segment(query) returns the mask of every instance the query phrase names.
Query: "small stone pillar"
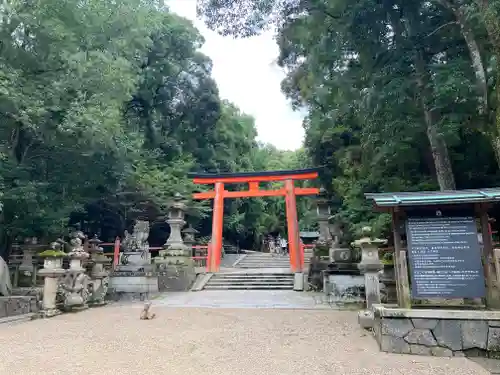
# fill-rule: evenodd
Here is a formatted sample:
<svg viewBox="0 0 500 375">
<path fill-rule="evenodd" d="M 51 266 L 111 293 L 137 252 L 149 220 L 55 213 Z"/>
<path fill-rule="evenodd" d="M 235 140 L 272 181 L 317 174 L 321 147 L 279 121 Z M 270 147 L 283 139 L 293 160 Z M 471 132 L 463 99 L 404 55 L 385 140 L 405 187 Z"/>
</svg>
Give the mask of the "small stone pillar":
<svg viewBox="0 0 500 375">
<path fill-rule="evenodd" d="M 106 304 L 105 298 L 108 290 L 109 280 L 109 272 L 104 269 L 104 265 L 111 263 L 111 260 L 104 255 L 103 248 L 99 246 L 102 242 L 96 235 L 91 239 L 89 241 L 90 247 L 89 251 L 91 255 L 92 268 L 91 273 L 91 293 L 88 300 L 88 304 L 92 307 L 97 306 L 101 306 Z"/>
<path fill-rule="evenodd" d="M 67 255 L 61 249 L 61 244 L 57 242 L 51 243 L 51 249 L 40 253 L 39 256 L 44 259 L 44 268 L 40 270 L 38 274 L 44 278 L 42 309 L 41 313 L 43 317 L 51 317 L 60 314 L 61 312 L 56 306 L 56 298 L 59 287 L 59 278 L 67 272 L 63 269 L 62 264 L 63 258 Z"/>
<path fill-rule="evenodd" d="M 371 328 L 373 324 L 373 314 L 371 309 L 374 304 L 380 304 L 381 302 L 379 272 L 383 269 L 383 265 L 380 261 L 378 247 L 388 242 L 384 240 L 370 237 L 371 231 L 371 227 L 363 227 L 363 237 L 360 239 L 353 242 L 354 246 L 358 247 L 362 250 L 361 261 L 357 266 L 365 277 L 365 285 L 366 311 L 362 312 L 358 315 L 360 324 L 365 328 Z"/>
<path fill-rule="evenodd" d="M 155 263 L 159 271 L 158 284 L 160 291 L 179 291 L 188 290 L 196 277 L 194 265 L 192 258 L 192 249 L 187 247 L 184 243 L 181 234 L 181 230 L 185 223 L 185 212 L 187 207 L 183 198 L 179 193 L 176 193 L 172 202 L 169 208 L 167 222 L 171 229 L 170 235 L 164 246 L 164 249 L 159 251 L 159 256 L 155 258 Z"/>
</svg>

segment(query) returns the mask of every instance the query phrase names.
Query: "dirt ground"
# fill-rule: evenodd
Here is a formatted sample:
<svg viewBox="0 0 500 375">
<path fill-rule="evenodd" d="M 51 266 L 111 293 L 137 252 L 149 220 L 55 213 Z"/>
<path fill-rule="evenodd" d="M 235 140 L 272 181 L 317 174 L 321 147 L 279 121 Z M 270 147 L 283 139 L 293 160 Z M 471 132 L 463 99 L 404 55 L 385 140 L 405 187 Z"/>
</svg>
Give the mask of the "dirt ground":
<svg viewBox="0 0 500 375">
<path fill-rule="evenodd" d="M 0 374 L 35 375 L 157 375 L 161 374 L 204 375 L 291 375 L 310 374 L 363 375 L 371 374 L 384 375 L 451 375 L 486 375 L 490 373 L 477 364 L 464 358 L 443 358 L 380 354 L 373 338 L 358 327 L 355 312 L 324 310 L 178 308 L 153 306 L 157 318 L 149 321 L 138 320 L 142 305 L 123 305 L 98 308 L 74 314 L 63 315 L 47 320 L 36 320 L 31 322 L 0 326 Z"/>
</svg>

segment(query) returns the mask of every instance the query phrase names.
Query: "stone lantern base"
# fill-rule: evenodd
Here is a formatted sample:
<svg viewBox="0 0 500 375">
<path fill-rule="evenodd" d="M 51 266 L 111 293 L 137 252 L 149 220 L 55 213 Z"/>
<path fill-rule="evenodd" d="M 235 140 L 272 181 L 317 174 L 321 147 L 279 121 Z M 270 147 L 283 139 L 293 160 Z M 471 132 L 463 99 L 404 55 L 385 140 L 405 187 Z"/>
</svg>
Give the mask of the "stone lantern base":
<svg viewBox="0 0 500 375">
<path fill-rule="evenodd" d="M 135 299 L 137 298 L 142 300 L 147 299 L 150 294 L 158 292 L 158 277 L 151 263 L 151 258 L 149 253 L 128 251 L 120 254 L 120 265 L 113 271 L 109 275 L 109 289 L 114 299 Z"/>
<path fill-rule="evenodd" d="M 175 244 L 163 250 L 161 250 L 159 256 L 154 259 L 158 274 L 158 285 L 159 291 L 186 291 L 190 289 L 196 278 L 194 262 L 191 256 L 191 249 L 182 244 Z"/>
</svg>

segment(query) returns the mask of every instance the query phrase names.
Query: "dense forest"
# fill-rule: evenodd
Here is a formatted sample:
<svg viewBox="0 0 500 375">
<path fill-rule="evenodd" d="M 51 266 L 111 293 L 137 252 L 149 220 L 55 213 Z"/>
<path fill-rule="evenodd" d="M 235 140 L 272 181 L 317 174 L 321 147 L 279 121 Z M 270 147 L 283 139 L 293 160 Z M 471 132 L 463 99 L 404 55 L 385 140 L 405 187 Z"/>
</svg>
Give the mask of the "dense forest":
<svg viewBox="0 0 500 375">
<path fill-rule="evenodd" d="M 379 232 L 388 229 L 388 216 L 375 214 L 363 197 L 364 192 L 377 192 L 498 187 L 500 179 L 500 0 L 355 0 L 198 0 L 198 13 L 209 27 L 225 35 L 248 37 L 269 29 L 275 31 L 280 50 L 279 63 L 288 73 L 281 87 L 296 107 L 307 109 L 305 149 L 313 164 L 325 166 L 322 181 L 329 192 L 336 215 L 353 234 L 363 225 L 370 224 Z"/>
<path fill-rule="evenodd" d="M 368 192 L 476 188 L 498 186 L 500 178 L 500 0 L 434 0 L 430 1 L 370 0 L 198 0 L 198 14 L 210 28 L 228 36 L 247 37 L 272 28 L 280 49 L 279 64 L 288 74 L 281 87 L 296 109 L 306 109 L 304 149 L 286 152 L 258 142 L 254 119 L 220 97 L 211 73 L 211 59 L 199 52 L 204 40 L 191 22 L 174 14 L 159 0 L 8 0 L 0 5 L 0 203 L 0 251 L 4 254 L 12 242 L 31 235 L 49 241 L 79 223 L 87 233 L 97 233 L 106 241 L 122 233 L 136 217 L 152 221 L 151 244 L 161 245 L 169 233 L 163 217 L 175 191 L 188 198 L 195 188 L 186 176 L 188 171 L 223 172 L 287 169 L 322 166 L 321 184 L 327 189 L 335 215 L 352 235 L 368 223 L 380 232 L 387 229 L 387 216 L 374 214 L 362 194 Z M 225 202 L 225 240 L 254 247 L 268 231 L 284 231 L 285 215 L 283 199 L 236 199 Z M 210 234 L 210 202 L 190 202 L 189 221 L 205 236 Z M 299 207 L 302 229 L 312 226 L 311 201 L 303 198 Z"/>
<path fill-rule="evenodd" d="M 153 224 L 150 239 L 153 245 L 162 245 L 169 233 L 163 217 L 174 193 L 179 192 L 188 199 L 194 188 L 186 175 L 190 171 L 223 172 L 294 168 L 308 165 L 303 151 L 291 152 L 280 151 L 269 145 L 258 144 L 254 120 L 232 104 L 220 98 L 216 84 L 211 76 L 211 61 L 198 51 L 204 39 L 189 21 L 170 12 L 159 0 L 9 0 L 0 5 L 0 198 L 2 205 L 0 221 L 0 245 L 4 256 L 11 243 L 34 235 L 46 243 L 67 232 L 70 225 L 78 224 L 89 234 L 98 233 L 103 240 L 112 240 L 138 218 L 150 220 Z M 267 231 L 282 230 L 284 225 L 284 203 L 277 199 L 257 200 L 238 199 L 226 202 L 225 235 L 232 242 L 242 241 L 251 247 Z M 204 235 L 210 234 L 210 203 L 191 202 L 188 220 Z"/>
</svg>

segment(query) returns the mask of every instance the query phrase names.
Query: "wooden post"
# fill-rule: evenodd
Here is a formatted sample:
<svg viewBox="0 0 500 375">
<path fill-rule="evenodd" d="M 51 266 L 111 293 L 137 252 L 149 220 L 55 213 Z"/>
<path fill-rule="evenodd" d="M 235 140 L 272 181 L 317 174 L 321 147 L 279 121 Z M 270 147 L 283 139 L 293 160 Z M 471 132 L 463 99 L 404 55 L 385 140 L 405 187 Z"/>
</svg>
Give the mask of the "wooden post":
<svg viewBox="0 0 500 375">
<path fill-rule="evenodd" d="M 411 298 L 410 291 L 409 276 L 407 262 L 407 253 L 404 249 L 399 252 L 399 263 L 398 265 L 400 278 L 401 288 L 401 303 L 400 307 L 405 308 L 411 308 Z"/>
<path fill-rule="evenodd" d="M 402 306 L 403 304 L 401 288 L 401 280 L 399 276 L 400 273 L 399 268 L 399 254 L 401 250 L 401 237 L 399 231 L 399 227 L 400 223 L 398 214 L 393 208 L 392 213 L 392 226 L 393 232 L 394 252 L 393 256 L 394 268 L 396 285 L 396 289 L 398 306 Z"/>
<path fill-rule="evenodd" d="M 113 262 L 113 269 L 116 269 L 117 265 L 118 267 L 120 248 L 120 238 L 118 237 L 116 237 L 114 245 Z"/>
<path fill-rule="evenodd" d="M 210 271 L 210 267 L 212 260 L 213 255 L 212 252 L 212 246 L 210 242 L 207 245 L 207 254 L 206 263 L 205 268 L 206 266 L 206 272 L 212 272 Z"/>
<path fill-rule="evenodd" d="M 285 181 L 285 192 L 287 224 L 289 248 L 291 268 L 291 272 L 302 272 L 302 269 L 300 257 L 300 242 L 297 217 L 296 200 L 294 189 L 294 182 L 291 178 Z"/>
<path fill-rule="evenodd" d="M 223 218 L 224 185 L 224 184 L 220 182 L 215 182 L 215 194 L 213 206 L 212 236 L 211 243 L 212 256 L 211 256 L 209 268 L 209 272 L 218 272 L 220 264 L 220 258 L 222 254 L 222 240 Z"/>
<path fill-rule="evenodd" d="M 496 270 L 493 249 L 493 245 L 492 238 L 490 233 L 488 216 L 486 208 L 484 205 L 480 205 L 479 210 L 481 226 L 481 230 L 483 239 L 483 254 L 482 254 L 486 287 L 486 306 L 492 308 L 496 308 L 500 307 L 500 302 L 499 298 L 497 280 L 495 281 Z"/>
</svg>

